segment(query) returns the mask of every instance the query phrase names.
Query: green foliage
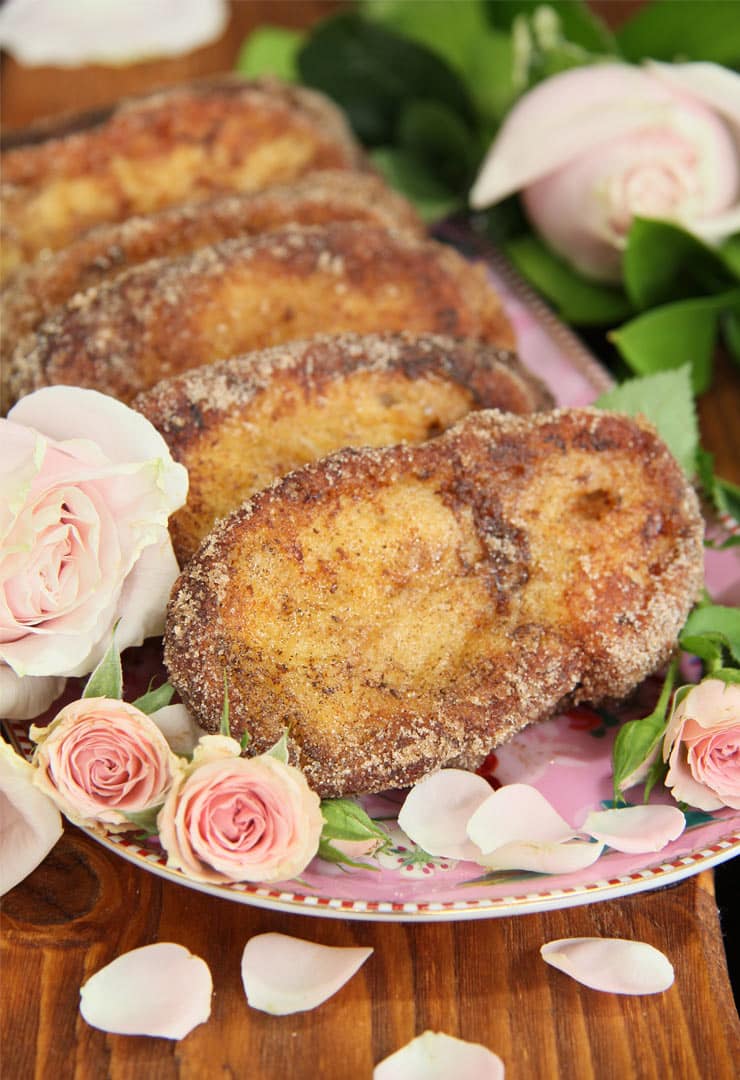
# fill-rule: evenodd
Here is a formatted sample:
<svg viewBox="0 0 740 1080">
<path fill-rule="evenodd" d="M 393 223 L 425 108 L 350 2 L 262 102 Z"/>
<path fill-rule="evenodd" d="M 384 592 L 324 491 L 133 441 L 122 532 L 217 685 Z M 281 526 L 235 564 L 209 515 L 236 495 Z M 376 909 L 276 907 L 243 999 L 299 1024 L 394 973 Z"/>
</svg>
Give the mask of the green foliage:
<svg viewBox="0 0 740 1080">
<path fill-rule="evenodd" d="M 282 27 L 265 25 L 254 30 L 244 42 L 238 56 L 236 66 L 237 70 L 246 77 L 251 78 L 266 75 L 271 75 L 289 82 L 298 81 L 297 54 L 306 37 L 303 32 Z"/>
<path fill-rule="evenodd" d="M 740 299 L 740 290 L 736 289 L 717 295 L 676 302 L 645 312 L 613 332 L 609 336 L 631 368 L 640 375 L 678 368 L 689 363 L 692 373 L 692 383 L 696 393 L 703 393 L 711 383 L 714 353 L 720 317 L 725 311 L 733 309 Z"/>
<path fill-rule="evenodd" d="M 611 325 L 629 316 L 634 309 L 623 290 L 588 281 L 547 248 L 543 242 L 531 232 L 512 240 L 505 244 L 506 253 L 516 268 L 552 303 L 556 310 L 566 321 L 583 326 L 600 326 Z"/>
<path fill-rule="evenodd" d="M 595 405 L 599 407 L 625 413 L 632 416 L 643 415 L 653 423 L 675 457 L 688 476 L 692 477 L 696 471 L 699 440 L 698 426 L 688 366 L 674 370 L 628 380 L 600 396 Z"/>
<path fill-rule="evenodd" d="M 404 192 L 413 203 L 423 219 L 429 223 L 436 221 L 462 208 L 465 204 L 460 196 L 455 194 L 432 175 L 422 161 L 410 152 L 390 147 L 382 147 L 371 152 L 372 162 L 392 187 Z"/>
<path fill-rule="evenodd" d="M 675 659 L 670 666 L 666 676 L 659 700 L 653 712 L 646 717 L 626 722 L 620 729 L 615 740 L 612 753 L 614 796 L 616 803 L 623 799 L 623 791 L 631 785 L 632 778 L 642 769 L 652 767 L 654 758 L 659 754 L 659 748 L 667 726 L 667 710 L 676 677 L 678 664 Z M 646 782 L 645 801 L 647 801 L 651 788 L 658 776 L 657 769 L 653 776 L 648 777 L 649 788 Z"/>
<path fill-rule="evenodd" d="M 355 861 L 334 846 L 333 841 L 365 842 L 370 841 L 377 845 L 376 850 L 386 848 L 389 844 L 389 837 L 369 816 L 355 800 L 347 798 L 322 800 L 321 807 L 324 823 L 318 853 L 320 857 L 336 863 L 343 863 L 368 869 L 368 864 Z"/>
<path fill-rule="evenodd" d="M 560 24 L 563 38 L 572 45 L 592 54 L 613 54 L 617 52 L 616 40 L 604 23 L 592 12 L 583 0 L 519 0 L 487 0 L 486 8 L 489 19 L 493 25 L 509 30 L 517 18 L 524 16 L 532 17 L 538 9 L 547 8 L 556 14 Z"/>
<path fill-rule="evenodd" d="M 687 620 L 679 640 L 682 648 L 715 665 L 717 669 L 727 666 L 723 661 L 724 650 L 736 665 L 740 663 L 740 609 L 712 604 L 703 604 L 696 607 Z"/>
<path fill-rule="evenodd" d="M 174 688 L 169 682 L 165 682 L 157 688 L 149 688 L 145 694 L 136 699 L 132 704 L 146 714 L 149 715 L 156 711 L 169 705 L 175 692 Z"/>
<path fill-rule="evenodd" d="M 82 693 L 82 698 L 93 698 L 100 697 L 121 700 L 123 696 L 123 678 L 120 654 L 115 641 L 116 624 L 112 635 L 111 644 L 103 657 L 91 674 Z"/>
<path fill-rule="evenodd" d="M 416 98 L 446 105 L 473 132 L 477 121 L 476 112 L 464 81 L 437 53 L 352 12 L 345 12 L 320 23 L 298 54 L 298 65 L 302 81 L 332 96 L 344 109 L 358 137 L 369 146 L 394 144 L 399 120 L 404 105 Z"/>
<path fill-rule="evenodd" d="M 616 37 L 619 48 L 627 60 L 637 62 L 646 57 L 667 61 L 693 60 L 714 62 L 736 68 L 740 65 L 740 22 L 736 0 L 659 0 L 640 8 L 617 32 Z"/>
<path fill-rule="evenodd" d="M 731 290 L 740 278 L 740 261 L 736 268 L 718 252 L 676 225 L 665 222 L 636 218 L 630 229 L 623 264 L 625 287 L 635 306 L 642 309 L 656 306 L 670 301 Z"/>
</svg>

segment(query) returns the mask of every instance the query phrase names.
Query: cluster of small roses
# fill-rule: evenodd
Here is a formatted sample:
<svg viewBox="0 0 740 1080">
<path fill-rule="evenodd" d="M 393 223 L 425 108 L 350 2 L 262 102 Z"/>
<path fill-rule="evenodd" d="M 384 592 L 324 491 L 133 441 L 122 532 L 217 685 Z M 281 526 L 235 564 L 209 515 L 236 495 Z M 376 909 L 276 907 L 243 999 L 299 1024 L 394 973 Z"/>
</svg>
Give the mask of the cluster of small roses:
<svg viewBox="0 0 740 1080">
<path fill-rule="evenodd" d="M 286 880 L 301 872 L 317 852 L 323 823 L 318 795 L 310 789 L 301 771 L 271 753 L 243 759 L 238 742 L 224 735 L 201 736 L 190 760 L 174 754 L 155 720 L 130 703 L 110 698 L 88 698 L 75 701 L 63 708 L 48 727 L 30 729 L 36 743 L 34 782 L 70 820 L 85 827 L 103 826 L 111 832 L 149 826 L 168 855 L 168 866 L 184 871 L 193 880 L 212 883 Z"/>
</svg>

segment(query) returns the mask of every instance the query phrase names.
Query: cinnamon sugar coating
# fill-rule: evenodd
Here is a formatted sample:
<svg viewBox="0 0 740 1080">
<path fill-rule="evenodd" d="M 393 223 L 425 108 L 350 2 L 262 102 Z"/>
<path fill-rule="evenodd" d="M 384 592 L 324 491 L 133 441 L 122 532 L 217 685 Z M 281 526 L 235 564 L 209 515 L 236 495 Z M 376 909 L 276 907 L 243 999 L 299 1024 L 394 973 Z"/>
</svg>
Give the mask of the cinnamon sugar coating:
<svg viewBox="0 0 740 1080">
<path fill-rule="evenodd" d="M 45 385 L 61 384 L 93 387 L 127 402 L 159 380 L 203 364 L 323 332 L 403 330 L 465 336 L 505 347 L 513 347 L 513 332 L 482 266 L 469 263 L 448 246 L 364 223 L 336 222 L 321 226 L 280 228 L 258 236 L 223 241 L 177 259 L 152 260 L 73 298 L 18 345 L 10 365 L 9 386 L 11 400 Z"/>
<path fill-rule="evenodd" d="M 252 754 L 268 748 L 288 725 L 291 755 L 318 792 L 327 797 L 407 785 L 442 765 L 475 768 L 491 749 L 531 722 L 547 717 L 567 703 L 623 697 L 668 658 L 703 581 L 702 521 L 694 492 L 653 428 L 641 421 L 593 409 L 564 409 L 522 417 L 491 411 L 473 412 L 444 434 L 420 446 L 340 451 L 294 472 L 259 494 L 217 525 L 176 583 L 168 613 L 164 653 L 171 680 L 206 730 L 218 730 L 227 678 L 233 734 L 250 731 Z"/>
<path fill-rule="evenodd" d="M 11 137 L 2 158 L 0 202 L 2 209 L 2 278 L 46 249 L 58 249 L 92 226 L 173 205 L 204 200 L 224 191 L 251 191 L 287 182 L 316 169 L 354 169 L 366 167 L 365 157 L 339 109 L 326 96 L 306 88 L 284 84 L 274 79 L 247 80 L 235 75 L 225 75 L 126 99 L 91 116 L 67 117 Z"/>
<path fill-rule="evenodd" d="M 424 227 L 411 205 L 375 175 L 342 170 L 311 173 L 290 184 L 278 185 L 256 192 L 227 194 L 201 202 L 169 207 L 147 215 L 137 215 L 120 222 L 98 226 L 73 239 L 61 250 L 47 253 L 15 273 L 0 298 L 3 333 L 0 344 L 6 362 L 18 342 L 72 296 L 117 277 L 122 272 L 149 259 L 180 256 L 228 238 L 259 233 L 286 224 L 312 225 L 339 220 L 364 221 L 421 235 Z"/>
<path fill-rule="evenodd" d="M 133 401 L 163 435 L 174 458 L 189 470 L 188 504 L 170 519 L 170 531 L 181 566 L 191 557 L 215 522 L 261 488 L 295 468 L 346 446 L 381 446 L 404 442 L 420 442 L 441 432 L 472 409 L 494 407 L 522 414 L 553 405 L 548 390 L 508 352 L 468 340 L 457 340 L 429 334 L 323 335 L 199 368 L 163 381 Z"/>
</svg>

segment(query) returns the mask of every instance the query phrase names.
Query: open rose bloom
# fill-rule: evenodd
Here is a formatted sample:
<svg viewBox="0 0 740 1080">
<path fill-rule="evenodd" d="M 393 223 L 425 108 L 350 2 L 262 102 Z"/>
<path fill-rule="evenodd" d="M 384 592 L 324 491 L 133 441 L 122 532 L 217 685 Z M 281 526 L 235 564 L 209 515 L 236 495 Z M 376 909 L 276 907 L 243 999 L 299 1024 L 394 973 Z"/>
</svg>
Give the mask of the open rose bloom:
<svg viewBox="0 0 740 1080">
<path fill-rule="evenodd" d="M 40 714 L 62 691 L 65 677 L 91 672 L 110 644 L 113 627 L 118 622 L 116 641 L 122 650 L 162 631 L 167 597 L 178 570 L 167 531 L 168 516 L 183 504 L 187 491 L 186 469 L 173 462 L 165 442 L 146 418 L 111 398 L 93 391 L 61 386 L 45 388 L 22 399 L 0 423 L 0 716 L 25 719 Z"/>
<path fill-rule="evenodd" d="M 550 246 L 584 275 L 607 282 L 621 278 L 621 255 L 634 216 L 673 221 L 707 242 L 720 241 L 740 229 L 740 75 L 712 63 L 661 64 L 651 62 L 640 68 L 617 62 L 572 69 L 547 79 L 522 97 L 509 114 L 487 156 L 471 192 L 472 207 L 485 208 L 519 191 L 529 219 Z"/>
<path fill-rule="evenodd" d="M 726 806 L 740 811 L 740 684 L 728 684 L 718 679 L 707 678 L 687 692 L 678 702 L 673 712 L 664 737 L 663 756 L 670 766 L 665 782 L 676 799 L 706 811 L 716 810 Z"/>
<path fill-rule="evenodd" d="M 239 743 L 224 736 L 203 736 L 191 762 L 174 785 L 157 819 L 160 842 L 168 853 L 168 865 L 181 869 L 194 880 L 210 882 L 286 880 L 301 872 L 317 852 L 323 822 L 318 795 L 310 789 L 300 770 L 269 755 L 251 758 L 241 758 Z"/>
<path fill-rule="evenodd" d="M 69 819 L 84 826 L 99 824 L 117 829 L 134 827 L 127 815 L 143 813 L 161 806 L 180 768 L 181 762 L 172 752 L 164 736 L 154 721 L 133 705 L 110 698 L 89 698 L 75 701 L 64 707 L 47 728 L 31 727 L 31 736 L 38 744 L 34 759 L 34 782 Z"/>
</svg>

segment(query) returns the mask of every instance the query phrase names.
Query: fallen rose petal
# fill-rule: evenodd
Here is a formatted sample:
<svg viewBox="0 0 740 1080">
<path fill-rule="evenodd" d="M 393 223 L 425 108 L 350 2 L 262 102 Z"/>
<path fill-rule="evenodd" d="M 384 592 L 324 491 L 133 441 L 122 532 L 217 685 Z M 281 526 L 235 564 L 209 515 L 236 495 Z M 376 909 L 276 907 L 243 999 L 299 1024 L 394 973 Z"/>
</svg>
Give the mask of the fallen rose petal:
<svg viewBox="0 0 740 1080">
<path fill-rule="evenodd" d="M 241 967 L 242 979 L 247 1000 L 251 1007 L 275 1015 L 284 1015 L 313 1009 L 331 997 L 352 977 L 374 950 L 368 947 L 335 947 L 318 944 L 278 933 L 264 933 L 251 938 L 244 949 Z"/>
<path fill-rule="evenodd" d="M 448 1080 L 453 1077 L 457 1080 L 503 1080 L 505 1074 L 503 1062 L 497 1055 L 482 1045 L 461 1040 L 445 1034 L 428 1030 L 379 1063 L 374 1069 L 373 1080 Z"/>
<path fill-rule="evenodd" d="M 423 779 L 412 788 L 398 815 L 398 824 L 410 839 L 431 855 L 448 858 L 476 860 L 479 853 L 477 845 L 466 833 L 466 826 L 473 813 L 489 798 L 491 791 L 489 784 L 480 776 L 460 769 L 443 769 Z"/>
<path fill-rule="evenodd" d="M 655 994 L 668 989 L 674 982 L 673 967 L 663 953 L 647 943 L 613 938 L 588 937 L 556 940 L 542 945 L 540 952 L 546 962 L 592 989 L 619 994 Z"/>
<path fill-rule="evenodd" d="M 33 785 L 34 768 L 0 738 L 0 895 L 4 895 L 29 874 L 40 864 L 62 835 L 62 820 L 59 812 L 51 800 Z"/>
<path fill-rule="evenodd" d="M 479 856 L 477 862 L 493 870 L 520 870 L 548 874 L 567 874 L 592 866 L 603 852 L 605 844 L 571 840 L 567 842 L 562 841 L 520 842 L 505 844 L 488 854 Z"/>
<path fill-rule="evenodd" d="M 471 816 L 467 825 L 468 836 L 485 855 L 506 845 L 517 843 L 561 842 L 575 836 L 577 831 L 571 828 L 539 791 L 531 785 L 521 784 L 508 784 L 491 794 L 490 789 L 487 797 Z"/>
<path fill-rule="evenodd" d="M 668 805 L 641 805 L 590 812 L 582 825 L 583 831 L 618 851 L 628 853 L 643 853 L 659 851 L 684 832 L 686 821 L 684 815 L 677 807 Z"/>
<path fill-rule="evenodd" d="M 80 989 L 80 1013 L 89 1025 L 113 1034 L 145 1035 L 181 1040 L 197 1026 L 209 1018 L 211 1010 L 212 978 L 207 964 L 180 945 L 172 943 L 157 943 L 132 950 L 118 957 L 94 974 Z"/>
<path fill-rule="evenodd" d="M 61 695 L 66 684 L 66 678 L 50 676 L 19 676 L 7 665 L 0 662 L 0 715 L 5 719 L 26 719 L 40 715 Z"/>
<path fill-rule="evenodd" d="M 155 723 L 164 736 L 173 753 L 186 757 L 192 756 L 202 732 L 185 706 L 180 703 L 163 707 L 149 714 L 149 718 Z"/>
</svg>

